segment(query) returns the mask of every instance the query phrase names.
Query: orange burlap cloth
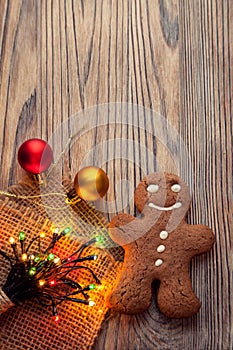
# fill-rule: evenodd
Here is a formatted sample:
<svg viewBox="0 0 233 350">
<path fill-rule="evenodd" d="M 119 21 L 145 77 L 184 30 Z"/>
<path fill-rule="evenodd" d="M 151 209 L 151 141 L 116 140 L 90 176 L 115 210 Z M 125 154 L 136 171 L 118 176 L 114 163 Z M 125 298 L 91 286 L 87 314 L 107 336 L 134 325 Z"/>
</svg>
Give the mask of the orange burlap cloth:
<svg viewBox="0 0 233 350">
<path fill-rule="evenodd" d="M 72 234 L 59 242 L 57 249 L 61 257 L 65 257 L 76 250 L 79 245 L 97 234 L 103 236 L 103 243 L 100 248 L 94 247 L 89 248 L 87 254 L 98 253 L 98 259 L 88 263 L 102 282 L 101 286 L 88 294 L 95 303 L 92 307 L 76 303 L 65 302 L 58 307 L 59 314 L 61 319 L 58 324 L 54 322 L 50 308 L 43 307 L 35 299 L 26 301 L 22 305 L 11 307 L 0 316 L 0 350 L 36 350 L 40 349 L 47 350 L 51 349 L 64 350 L 75 349 L 82 350 L 91 348 L 98 333 L 107 311 L 105 304 L 105 298 L 112 287 L 121 266 L 122 252 L 119 248 L 108 249 L 111 245 L 110 239 L 108 235 L 107 222 L 95 208 L 82 201 L 70 205 L 66 203 L 64 197 L 50 194 L 45 201 L 40 198 L 29 199 L 1 197 L 0 204 L 0 249 L 12 254 L 8 237 L 13 236 L 16 240 L 20 231 L 25 231 L 28 241 L 43 231 L 47 234 L 43 242 L 44 246 L 49 242 L 52 234 L 51 228 L 55 225 L 61 229 L 67 226 L 72 227 Z M 42 193 L 31 178 L 27 178 L 18 185 L 10 188 L 10 192 L 20 196 L 32 196 Z M 72 277 L 77 279 L 81 285 L 87 285 L 94 282 L 87 270 L 78 271 Z M 0 288 L 4 285 L 10 267 L 7 261 L 0 257 Z M 44 193 L 56 193 L 61 184 L 55 183 L 54 178 L 52 183 L 46 186 Z M 74 194 L 70 178 L 63 180 L 63 194 L 67 192 Z"/>
</svg>

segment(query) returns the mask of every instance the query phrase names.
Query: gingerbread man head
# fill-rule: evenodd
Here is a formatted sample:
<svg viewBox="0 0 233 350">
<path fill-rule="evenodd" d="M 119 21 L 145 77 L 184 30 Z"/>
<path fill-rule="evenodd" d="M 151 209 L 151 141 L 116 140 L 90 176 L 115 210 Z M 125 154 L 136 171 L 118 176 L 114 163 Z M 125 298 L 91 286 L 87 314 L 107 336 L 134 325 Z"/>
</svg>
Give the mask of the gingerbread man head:
<svg viewBox="0 0 233 350">
<path fill-rule="evenodd" d="M 164 173 L 152 173 L 144 178 L 139 184 L 135 192 L 134 198 L 137 209 L 146 216 L 152 216 L 155 222 L 158 219 L 167 221 L 167 229 L 170 230 L 174 229 L 184 218 L 189 208 L 191 199 L 189 187 L 186 184 L 180 177 L 174 174 Z"/>
<path fill-rule="evenodd" d="M 146 234 L 150 230 L 152 226 L 160 224 L 162 221 L 168 232 L 173 230 L 184 220 L 190 204 L 190 192 L 188 187 L 184 181 L 175 174 L 163 173 L 153 173 L 143 178 L 143 179 L 139 184 L 135 191 L 134 198 L 135 204 L 137 208 L 142 214 L 142 219 L 137 222 L 138 230 L 133 229 L 135 224 L 131 221 L 126 221 L 124 229 L 126 232 L 125 236 L 114 234 L 114 230 L 112 227 L 112 236 L 114 236 L 114 241 L 120 245 L 124 245 L 136 240 Z"/>
</svg>

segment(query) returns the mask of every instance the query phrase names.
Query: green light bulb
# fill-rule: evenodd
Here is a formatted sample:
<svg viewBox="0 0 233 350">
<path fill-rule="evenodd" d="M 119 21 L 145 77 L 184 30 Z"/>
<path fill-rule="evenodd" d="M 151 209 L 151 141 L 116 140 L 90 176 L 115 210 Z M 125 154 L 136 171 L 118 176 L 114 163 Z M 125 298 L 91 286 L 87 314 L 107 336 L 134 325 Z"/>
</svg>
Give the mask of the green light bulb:
<svg viewBox="0 0 233 350">
<path fill-rule="evenodd" d="M 25 237 L 26 237 L 25 233 L 21 231 L 19 234 L 19 237 L 20 241 L 24 241 Z"/>
<path fill-rule="evenodd" d="M 95 239 L 97 243 L 101 243 L 102 241 L 102 240 L 101 236 L 96 236 Z"/>
<path fill-rule="evenodd" d="M 34 260 L 35 262 L 39 262 L 40 261 L 40 257 L 38 256 L 36 256 Z"/>
<path fill-rule="evenodd" d="M 29 275 L 31 276 L 35 275 L 36 271 L 36 269 L 37 268 L 33 267 L 29 269 Z"/>
<path fill-rule="evenodd" d="M 55 255 L 52 253 L 50 253 L 47 258 L 47 260 L 52 261 L 50 260 L 54 260 Z"/>
<path fill-rule="evenodd" d="M 96 289 L 96 285 L 94 284 L 90 284 L 89 286 L 89 290 L 93 290 Z"/>
<path fill-rule="evenodd" d="M 71 230 L 71 228 L 70 227 L 66 227 L 63 231 L 64 234 L 68 234 Z"/>
</svg>

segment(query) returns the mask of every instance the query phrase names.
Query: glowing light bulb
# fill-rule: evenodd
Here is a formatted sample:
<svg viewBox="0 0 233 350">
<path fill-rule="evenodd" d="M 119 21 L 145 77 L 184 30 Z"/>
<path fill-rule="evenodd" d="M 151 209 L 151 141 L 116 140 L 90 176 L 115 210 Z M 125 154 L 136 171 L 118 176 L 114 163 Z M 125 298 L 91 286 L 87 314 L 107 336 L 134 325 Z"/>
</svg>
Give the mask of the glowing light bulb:
<svg viewBox="0 0 233 350">
<path fill-rule="evenodd" d="M 34 260 L 35 258 L 35 256 L 33 254 L 29 256 L 30 261 L 31 260 Z"/>
<path fill-rule="evenodd" d="M 15 243 L 15 239 L 12 237 L 10 237 L 9 240 L 10 244 L 14 244 Z"/>
<path fill-rule="evenodd" d="M 60 317 L 57 315 L 54 316 L 54 320 L 57 324 L 60 320 Z"/>
<path fill-rule="evenodd" d="M 40 287 L 45 286 L 43 285 L 47 282 L 44 280 L 39 280 L 39 285 Z"/>
<path fill-rule="evenodd" d="M 91 300 L 89 300 L 89 306 L 94 306 L 95 304 L 95 302 Z"/>
<path fill-rule="evenodd" d="M 25 233 L 21 231 L 19 234 L 19 237 L 20 241 L 24 241 L 26 236 Z"/>
<path fill-rule="evenodd" d="M 98 256 L 99 255 L 93 255 L 93 260 L 97 260 Z"/>
<path fill-rule="evenodd" d="M 40 257 L 38 256 L 36 256 L 34 260 L 35 262 L 39 262 L 40 261 Z"/>
<path fill-rule="evenodd" d="M 55 286 L 56 284 L 56 280 L 52 280 L 48 283 L 52 286 Z"/>
<path fill-rule="evenodd" d="M 96 236 L 95 239 L 97 243 L 101 243 L 102 241 L 102 240 L 101 236 Z"/>
<path fill-rule="evenodd" d="M 63 231 L 64 234 L 68 234 L 71 230 L 71 228 L 70 227 L 66 227 Z"/>
<path fill-rule="evenodd" d="M 47 260 L 52 261 L 50 260 L 54 260 L 55 255 L 52 253 L 50 253 L 47 258 Z"/>
<path fill-rule="evenodd" d="M 57 227 L 56 226 L 53 230 L 54 233 L 58 234 L 59 232 L 59 228 Z"/>
<path fill-rule="evenodd" d="M 28 258 L 27 254 L 25 253 L 23 254 L 22 255 L 22 261 L 26 261 Z"/>
<path fill-rule="evenodd" d="M 57 256 L 54 260 L 54 263 L 57 264 L 60 262 L 60 258 L 58 257 Z"/>
<path fill-rule="evenodd" d="M 40 234 L 40 238 L 45 238 L 46 234 L 45 232 L 41 232 Z"/>
<path fill-rule="evenodd" d="M 37 268 L 33 267 L 31 268 L 30 268 L 28 273 L 29 273 L 30 276 L 34 276 L 36 273 L 36 269 Z"/>
<path fill-rule="evenodd" d="M 96 285 L 94 284 L 90 284 L 89 286 L 89 290 L 93 290 L 96 289 Z"/>
</svg>

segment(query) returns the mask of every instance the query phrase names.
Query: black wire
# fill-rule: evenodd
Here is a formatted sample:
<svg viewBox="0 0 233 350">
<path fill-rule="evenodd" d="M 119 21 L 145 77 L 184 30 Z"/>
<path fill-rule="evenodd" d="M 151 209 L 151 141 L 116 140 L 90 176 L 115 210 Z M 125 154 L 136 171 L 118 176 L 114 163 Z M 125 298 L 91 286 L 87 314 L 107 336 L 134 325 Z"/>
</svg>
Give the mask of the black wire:
<svg viewBox="0 0 233 350">
<path fill-rule="evenodd" d="M 57 265 L 57 269 L 62 268 L 66 265 L 69 264 L 74 264 L 75 267 L 77 265 L 75 264 L 79 262 L 88 261 L 95 260 L 95 255 L 90 255 L 92 256 L 87 256 L 82 258 L 78 258 L 74 260 L 70 261 L 67 261 L 58 266 Z"/>
<path fill-rule="evenodd" d="M 15 257 L 17 261 L 19 260 L 17 248 L 16 243 L 12 243 L 14 244 L 11 244 L 11 246 L 13 250 Z"/>
<path fill-rule="evenodd" d="M 79 253 L 78 258 L 80 257 L 84 249 L 91 245 L 92 243 L 96 243 L 96 238 L 94 238 L 79 247 L 79 249 L 73 253 L 67 258 L 63 261 L 62 262 L 62 263 L 66 261 L 69 261 L 70 258 L 78 253 Z"/>
<path fill-rule="evenodd" d="M 63 266 L 62 269 L 70 268 L 70 270 L 66 272 L 65 272 L 64 276 L 61 277 L 63 278 L 71 272 L 77 269 L 87 269 L 92 275 L 98 284 L 101 284 L 100 280 L 99 280 L 95 274 L 89 267 L 85 266 L 75 266 L 71 268 L 68 266 Z M 63 273 L 62 271 L 57 274 L 58 275 L 64 273 L 64 271 Z M 59 280 L 62 278 L 57 279 Z"/>
<path fill-rule="evenodd" d="M 63 302 L 66 301 L 70 301 L 80 303 L 87 305 L 89 305 L 89 301 L 84 299 L 70 298 L 63 298 L 62 300 L 57 303 L 57 305 L 59 305 Z"/>
<path fill-rule="evenodd" d="M 34 237 L 30 242 L 25 251 L 27 253 L 29 249 L 35 241 L 39 239 L 40 241 L 40 236 L 36 236 L 38 237 Z"/>
</svg>

